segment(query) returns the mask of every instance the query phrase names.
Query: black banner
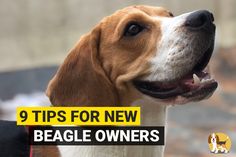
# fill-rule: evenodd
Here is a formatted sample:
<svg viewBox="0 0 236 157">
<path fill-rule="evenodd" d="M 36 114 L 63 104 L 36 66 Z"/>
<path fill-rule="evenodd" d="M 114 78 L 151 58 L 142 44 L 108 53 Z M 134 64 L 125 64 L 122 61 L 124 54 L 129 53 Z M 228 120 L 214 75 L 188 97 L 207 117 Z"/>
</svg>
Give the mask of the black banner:
<svg viewBox="0 0 236 157">
<path fill-rule="evenodd" d="M 164 127 L 150 126 L 128 127 L 51 127 L 47 126 L 45 127 L 31 127 L 29 130 L 29 134 L 30 144 L 37 145 L 164 145 Z"/>
<path fill-rule="evenodd" d="M 17 126 L 15 121 L 6 121 L 0 120 L 0 157 L 29 157 L 30 153 L 30 145 L 29 145 L 27 129 L 23 126 Z"/>
</svg>

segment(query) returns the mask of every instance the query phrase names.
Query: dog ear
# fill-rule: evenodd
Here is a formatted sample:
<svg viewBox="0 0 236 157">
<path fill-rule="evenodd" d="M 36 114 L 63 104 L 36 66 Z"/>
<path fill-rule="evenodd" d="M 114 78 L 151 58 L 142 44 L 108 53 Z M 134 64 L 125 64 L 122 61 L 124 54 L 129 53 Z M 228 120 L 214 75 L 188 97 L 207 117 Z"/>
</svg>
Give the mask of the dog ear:
<svg viewBox="0 0 236 157">
<path fill-rule="evenodd" d="M 208 142 L 210 145 L 211 141 L 212 136 L 210 134 L 208 137 Z"/>
<path fill-rule="evenodd" d="M 50 100 L 53 105 L 66 106 L 109 106 L 117 104 L 117 98 L 115 89 L 102 67 L 99 57 L 100 36 L 101 30 L 99 25 L 88 34 L 82 37 L 77 45 L 73 48 L 60 67 L 56 74 L 50 82 L 47 88 L 46 93 Z"/>
<path fill-rule="evenodd" d="M 216 142 L 218 145 L 219 141 L 219 137 L 220 136 L 216 135 Z"/>
</svg>

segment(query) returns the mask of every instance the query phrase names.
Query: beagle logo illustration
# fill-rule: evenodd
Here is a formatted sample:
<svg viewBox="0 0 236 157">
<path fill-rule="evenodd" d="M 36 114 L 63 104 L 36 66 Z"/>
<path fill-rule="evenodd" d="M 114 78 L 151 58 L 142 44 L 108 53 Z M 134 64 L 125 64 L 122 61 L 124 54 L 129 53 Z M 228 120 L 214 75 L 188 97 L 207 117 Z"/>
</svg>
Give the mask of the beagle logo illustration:
<svg viewBox="0 0 236 157">
<path fill-rule="evenodd" d="M 208 140 L 209 148 L 211 152 L 211 153 L 220 154 L 224 154 L 229 153 L 229 152 L 231 145 L 231 141 L 228 135 L 227 135 L 223 133 L 213 133 L 209 135 Z"/>
</svg>

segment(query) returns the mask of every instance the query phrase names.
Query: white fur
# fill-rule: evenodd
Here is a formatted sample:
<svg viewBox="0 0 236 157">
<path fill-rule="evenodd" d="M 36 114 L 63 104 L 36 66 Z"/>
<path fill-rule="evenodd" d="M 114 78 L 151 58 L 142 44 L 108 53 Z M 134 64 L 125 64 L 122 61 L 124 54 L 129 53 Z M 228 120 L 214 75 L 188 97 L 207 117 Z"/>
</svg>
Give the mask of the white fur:
<svg viewBox="0 0 236 157">
<path fill-rule="evenodd" d="M 59 146 L 60 154 L 61 152 L 62 157 L 133 157 L 162 157 L 164 153 L 164 146 Z M 158 105 L 158 103 L 154 100 L 148 97 L 144 96 L 144 98 L 136 101 L 131 105 L 134 106 L 141 106 L 141 124 L 144 126 L 165 126 L 166 118 L 166 106 L 162 105 Z"/>
<path fill-rule="evenodd" d="M 157 43 L 158 47 L 156 54 L 150 61 L 151 65 L 151 72 L 149 76 L 145 79 L 151 81 L 169 81 L 169 79 L 178 77 L 178 75 L 182 75 L 183 72 L 191 70 L 194 65 L 195 65 L 196 55 L 201 56 L 195 53 L 200 53 L 199 51 L 195 51 L 195 47 L 196 43 L 192 44 L 191 42 L 197 37 L 192 36 L 190 32 L 185 28 L 184 23 L 186 21 L 186 17 L 192 12 L 186 13 L 176 17 L 171 18 L 167 17 L 152 17 L 157 21 L 161 23 L 161 29 L 162 35 L 160 41 Z"/>
</svg>

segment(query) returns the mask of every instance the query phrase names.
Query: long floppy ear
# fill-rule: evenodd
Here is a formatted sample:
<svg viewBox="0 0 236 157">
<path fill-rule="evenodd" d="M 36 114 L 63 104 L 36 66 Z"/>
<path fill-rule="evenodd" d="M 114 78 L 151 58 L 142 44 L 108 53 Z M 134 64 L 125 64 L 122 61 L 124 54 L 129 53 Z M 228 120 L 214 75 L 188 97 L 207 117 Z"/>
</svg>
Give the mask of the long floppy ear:
<svg viewBox="0 0 236 157">
<path fill-rule="evenodd" d="M 210 145 L 211 141 L 212 136 L 210 134 L 208 137 L 208 142 Z"/>
<path fill-rule="evenodd" d="M 117 98 L 115 89 L 105 72 L 101 65 L 99 57 L 100 35 L 101 32 L 99 24 L 93 31 L 86 35 L 82 37 L 77 45 L 71 51 L 51 81 L 50 81 L 46 91 L 48 97 L 53 105 L 60 106 L 109 106 L 117 104 Z"/>
<path fill-rule="evenodd" d="M 219 141 L 219 137 L 220 136 L 216 135 L 216 143 L 218 144 L 220 140 Z"/>
</svg>

